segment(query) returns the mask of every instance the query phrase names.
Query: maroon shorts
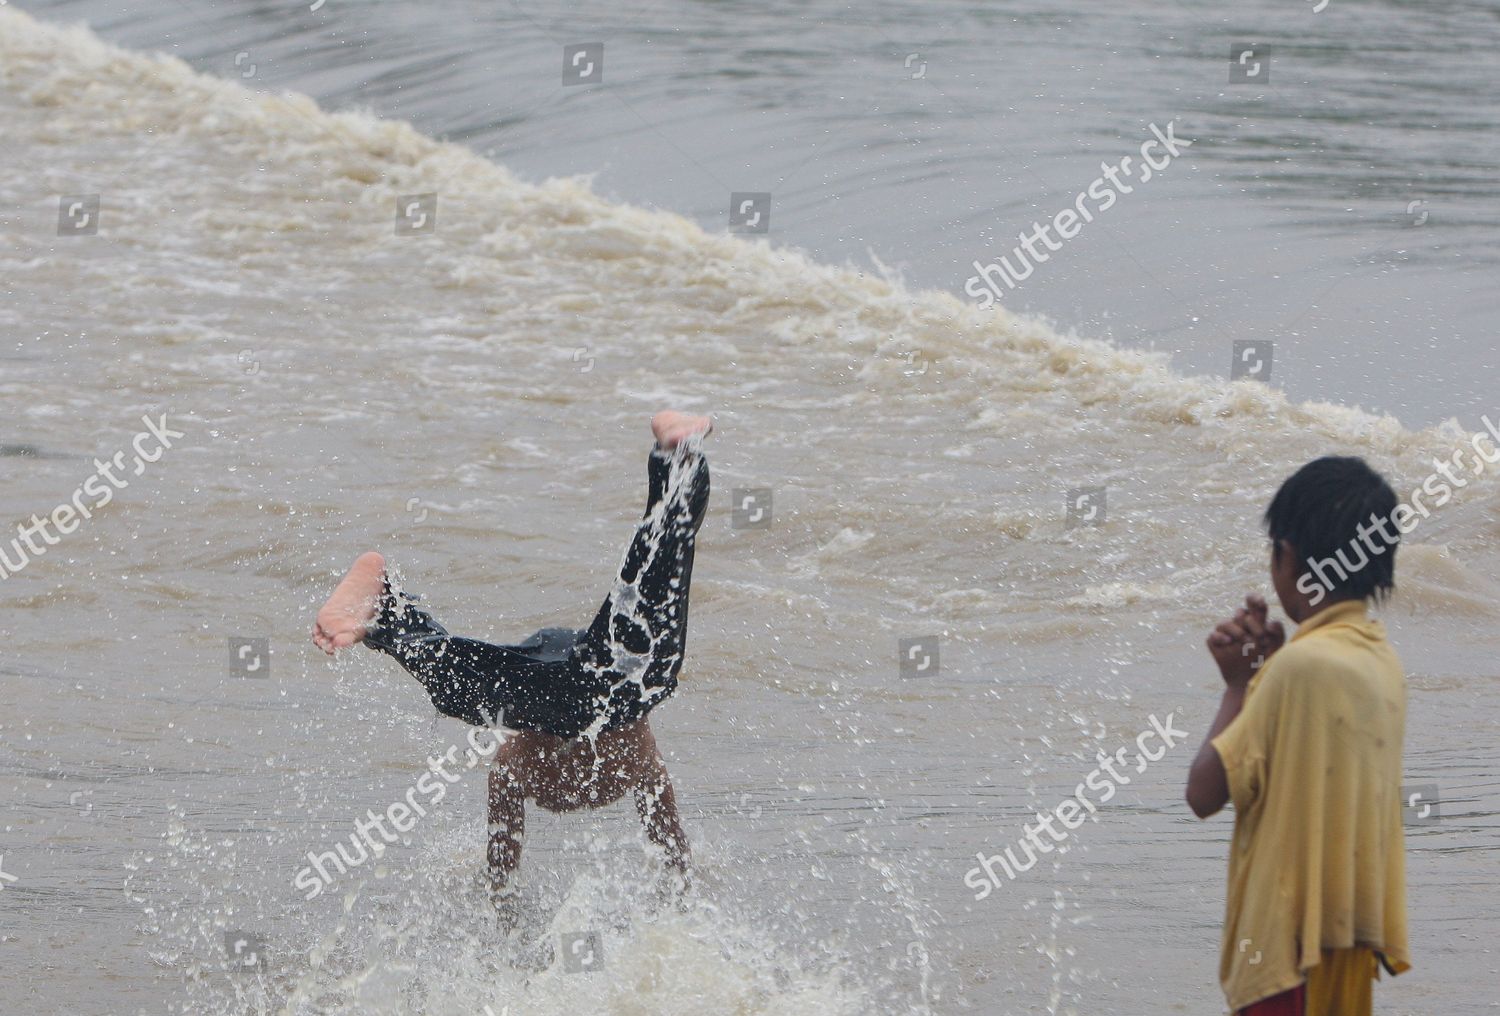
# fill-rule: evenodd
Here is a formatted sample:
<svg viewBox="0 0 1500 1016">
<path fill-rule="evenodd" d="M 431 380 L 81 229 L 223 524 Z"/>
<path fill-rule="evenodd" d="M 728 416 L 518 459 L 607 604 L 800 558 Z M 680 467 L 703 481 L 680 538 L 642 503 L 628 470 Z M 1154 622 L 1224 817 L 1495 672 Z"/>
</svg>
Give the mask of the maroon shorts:
<svg viewBox="0 0 1500 1016">
<path fill-rule="evenodd" d="M 1291 990 L 1261 1001 L 1241 1010 L 1238 1016 L 1306 1016 L 1306 985 L 1300 985 Z"/>
</svg>

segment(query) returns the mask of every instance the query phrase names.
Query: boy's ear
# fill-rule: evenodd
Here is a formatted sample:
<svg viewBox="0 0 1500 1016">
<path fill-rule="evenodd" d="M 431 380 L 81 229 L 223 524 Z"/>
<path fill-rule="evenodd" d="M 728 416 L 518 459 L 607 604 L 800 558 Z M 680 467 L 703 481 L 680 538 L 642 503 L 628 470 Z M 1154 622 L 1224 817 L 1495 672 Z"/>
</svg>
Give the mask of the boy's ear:
<svg viewBox="0 0 1500 1016">
<path fill-rule="evenodd" d="M 1273 574 L 1279 574 L 1284 572 L 1290 562 L 1298 561 L 1294 547 L 1287 541 L 1275 538 L 1272 542 L 1273 547 L 1271 564 Z"/>
</svg>

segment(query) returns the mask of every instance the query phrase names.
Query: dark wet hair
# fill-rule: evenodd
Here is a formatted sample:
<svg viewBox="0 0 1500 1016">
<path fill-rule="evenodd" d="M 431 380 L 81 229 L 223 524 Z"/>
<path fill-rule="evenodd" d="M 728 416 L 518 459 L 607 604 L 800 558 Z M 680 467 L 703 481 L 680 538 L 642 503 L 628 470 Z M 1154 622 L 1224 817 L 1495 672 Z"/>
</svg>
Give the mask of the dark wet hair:
<svg viewBox="0 0 1500 1016">
<path fill-rule="evenodd" d="M 1395 589 L 1394 570 L 1399 531 L 1391 520 L 1398 504 L 1397 496 L 1386 480 L 1359 457 L 1323 457 L 1306 464 L 1282 484 L 1263 516 L 1270 538 L 1292 545 L 1300 556 L 1299 573 L 1305 578 L 1315 571 L 1318 582 L 1329 594 L 1381 601 Z M 1385 547 L 1384 553 L 1371 553 L 1358 533 L 1361 526 L 1377 526 L 1384 519 L 1384 529 L 1366 530 L 1370 541 Z"/>
</svg>

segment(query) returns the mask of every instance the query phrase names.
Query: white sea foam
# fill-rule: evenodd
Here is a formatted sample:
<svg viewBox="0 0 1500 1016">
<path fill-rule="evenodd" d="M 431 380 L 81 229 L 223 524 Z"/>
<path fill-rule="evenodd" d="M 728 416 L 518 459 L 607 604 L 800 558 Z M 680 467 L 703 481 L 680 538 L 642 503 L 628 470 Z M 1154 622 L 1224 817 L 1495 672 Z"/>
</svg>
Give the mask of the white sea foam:
<svg viewBox="0 0 1500 1016">
<path fill-rule="evenodd" d="M 283 242 L 286 231 L 302 232 L 312 254 L 331 253 L 317 221 L 327 215 L 347 221 L 364 207 L 386 208 L 400 192 L 435 191 L 457 206 L 443 218 L 447 235 L 462 234 L 488 255 L 453 263 L 432 250 L 432 267 L 457 285 L 502 287 L 524 278 L 545 284 L 544 297 L 556 312 L 584 312 L 672 292 L 676 301 L 753 326 L 777 345 L 859 355 L 866 363 L 890 365 L 864 376 L 874 384 L 908 384 L 912 356 L 920 357 L 930 374 L 954 381 L 944 398 L 964 398 L 978 426 L 1014 426 L 1017 399 L 1113 406 L 1122 419 L 1158 427 L 1248 425 L 1312 429 L 1333 441 L 1395 455 L 1415 440 L 1394 419 L 1324 404 L 1295 405 L 1271 388 L 1175 375 L 1161 357 L 1059 333 L 1043 322 L 1002 311 L 982 312 L 949 293 L 908 291 L 894 280 L 816 263 L 800 253 L 707 231 L 679 215 L 607 202 L 590 191 L 586 178 L 555 179 L 533 186 L 463 147 L 436 141 L 403 124 L 356 113 L 324 113 L 304 96 L 264 94 L 196 73 L 175 58 L 128 53 L 103 43 L 85 29 L 48 26 L 12 8 L 0 12 L 0 72 L 28 101 L 49 111 L 45 132 L 52 138 L 85 131 L 136 136 L 140 130 L 217 145 L 265 173 L 256 207 L 216 207 L 191 213 L 247 258 Z M 369 243 L 369 228 L 355 228 L 352 236 Z M 150 213 L 152 202 L 135 197 L 141 212 Z M 588 264 L 593 281 L 580 277 L 579 266 Z"/>
</svg>

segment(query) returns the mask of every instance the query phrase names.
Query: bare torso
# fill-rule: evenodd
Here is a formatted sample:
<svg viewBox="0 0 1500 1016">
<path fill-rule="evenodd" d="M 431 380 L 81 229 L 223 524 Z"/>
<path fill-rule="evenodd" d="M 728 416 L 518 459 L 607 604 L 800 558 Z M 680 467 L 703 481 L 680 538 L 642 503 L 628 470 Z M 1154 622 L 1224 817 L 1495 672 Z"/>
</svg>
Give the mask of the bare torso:
<svg viewBox="0 0 1500 1016">
<path fill-rule="evenodd" d="M 600 734 L 594 741 L 584 737 L 568 739 L 532 732 L 519 732 L 505 744 L 494 766 L 505 769 L 510 779 L 522 788 L 524 796 L 551 812 L 565 812 L 611 804 L 646 782 L 653 782 L 660 761 L 654 738 L 647 723 L 641 722 Z"/>
<path fill-rule="evenodd" d="M 524 836 L 526 799 L 556 813 L 607 806 L 621 799 L 628 791 L 633 793 L 637 810 L 649 840 L 665 850 L 669 866 L 686 873 L 687 844 L 680 825 L 672 785 L 648 723 L 644 718 L 621 728 L 590 738 L 567 739 L 535 732 L 519 732 L 508 738 L 495 757 L 489 781 L 489 865 L 494 887 L 502 888 L 519 861 Z"/>
</svg>

